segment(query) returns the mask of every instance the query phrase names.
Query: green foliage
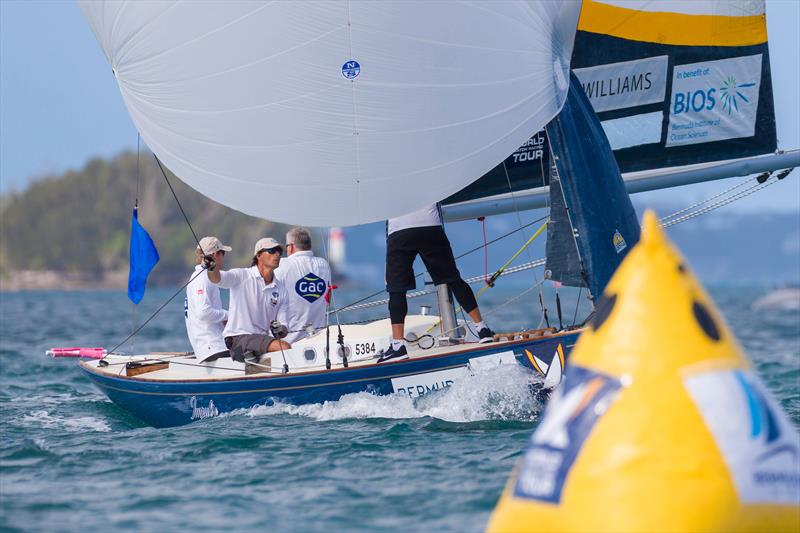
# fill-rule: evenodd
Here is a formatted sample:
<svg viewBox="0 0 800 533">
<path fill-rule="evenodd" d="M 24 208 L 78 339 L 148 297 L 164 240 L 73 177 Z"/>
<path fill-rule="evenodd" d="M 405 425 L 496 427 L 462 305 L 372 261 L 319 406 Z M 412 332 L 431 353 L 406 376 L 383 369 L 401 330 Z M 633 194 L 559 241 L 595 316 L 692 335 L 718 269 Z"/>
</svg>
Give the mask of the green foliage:
<svg viewBox="0 0 800 533">
<path fill-rule="evenodd" d="M 151 153 L 142 153 L 138 165 L 140 177 L 137 181 L 137 154 L 127 152 L 109 161 L 93 158 L 81 170 L 51 176 L 34 183 L 25 192 L 12 194 L 0 200 L 0 267 L 1 271 L 22 270 L 51 270 L 68 273 L 84 273 L 100 278 L 105 272 L 128 269 L 128 247 L 132 210 L 137 194 L 138 180 L 139 220 L 154 240 L 161 258 L 151 277 L 154 282 L 171 283 L 186 277 L 192 268 L 196 243 Z M 198 236 L 214 235 L 234 248 L 225 261 L 227 267 L 248 266 L 254 241 L 263 236 L 271 236 L 283 242 L 287 226 L 247 216 L 219 204 L 194 191 L 168 172 L 169 179 Z"/>
</svg>

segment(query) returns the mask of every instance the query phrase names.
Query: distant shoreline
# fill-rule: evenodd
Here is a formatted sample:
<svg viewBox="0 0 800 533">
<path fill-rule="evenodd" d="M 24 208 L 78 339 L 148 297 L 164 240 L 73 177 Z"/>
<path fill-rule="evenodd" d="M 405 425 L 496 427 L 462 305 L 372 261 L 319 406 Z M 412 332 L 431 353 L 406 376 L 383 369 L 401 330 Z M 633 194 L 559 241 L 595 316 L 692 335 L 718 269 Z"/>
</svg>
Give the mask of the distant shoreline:
<svg viewBox="0 0 800 533">
<path fill-rule="evenodd" d="M 128 270 L 97 273 L 86 272 L 68 273 L 49 270 L 22 270 L 6 272 L 0 278 L 0 293 L 5 293 L 27 291 L 48 291 L 59 290 L 63 291 L 120 290 L 126 290 L 128 282 Z M 149 283 L 150 287 L 169 286 L 179 278 L 180 274 L 176 273 L 172 275 L 161 273 L 162 275 Z"/>
</svg>

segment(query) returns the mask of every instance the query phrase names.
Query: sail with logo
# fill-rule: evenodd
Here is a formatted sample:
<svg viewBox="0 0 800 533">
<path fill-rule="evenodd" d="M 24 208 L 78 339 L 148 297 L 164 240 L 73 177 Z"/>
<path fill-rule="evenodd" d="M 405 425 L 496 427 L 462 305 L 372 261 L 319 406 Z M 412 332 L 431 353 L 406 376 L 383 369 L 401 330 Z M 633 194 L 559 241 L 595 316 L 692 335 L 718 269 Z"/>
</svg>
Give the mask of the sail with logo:
<svg viewBox="0 0 800 533">
<path fill-rule="evenodd" d="M 293 224 L 343 226 L 391 218 L 454 194 L 493 168 L 552 119 L 575 94 L 575 81 L 570 82 L 570 61 L 580 10 L 577 2 L 405 2 L 401 1 L 265 2 L 85 2 L 78 2 L 110 63 L 131 118 L 152 152 L 179 178 L 206 196 L 244 213 Z M 187 353 L 128 354 L 111 352 L 98 361 L 80 363 L 82 371 L 113 401 L 153 426 L 169 426 L 277 400 L 297 404 L 329 401 L 354 392 L 419 395 L 458 380 L 467 373 L 506 364 L 558 368 L 578 336 L 577 331 L 552 328 L 499 333 L 491 344 L 479 344 L 474 332 L 459 333 L 432 314 L 406 317 L 406 335 L 410 340 L 409 359 L 377 365 L 375 360 L 389 345 L 389 319 L 360 324 L 335 323 L 310 332 L 286 350 L 242 363 L 225 358 L 200 364 Z M 316 300 L 323 288 L 313 278 L 296 291 Z"/>
<path fill-rule="evenodd" d="M 625 180 L 627 190 L 632 193 L 712 180 L 792 168 L 800 164 L 800 149 L 778 152 L 764 0 L 734 0 L 729 2 L 670 0 L 632 3 L 614 0 L 584 0 L 572 57 L 572 67 L 599 118 Z M 445 216 L 450 220 L 463 220 L 482 214 L 510 211 L 513 203 L 521 209 L 548 206 L 549 165 L 547 151 L 536 148 L 546 145 L 546 134 L 540 130 L 497 167 L 446 201 Z M 786 176 L 780 172 L 772 180 Z"/>
</svg>

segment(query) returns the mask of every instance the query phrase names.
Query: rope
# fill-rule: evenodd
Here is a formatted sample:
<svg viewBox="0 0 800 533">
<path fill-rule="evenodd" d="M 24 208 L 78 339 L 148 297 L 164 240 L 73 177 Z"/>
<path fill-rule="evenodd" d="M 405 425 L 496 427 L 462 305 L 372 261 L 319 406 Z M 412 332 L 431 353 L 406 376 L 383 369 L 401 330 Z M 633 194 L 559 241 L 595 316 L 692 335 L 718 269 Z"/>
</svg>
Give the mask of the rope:
<svg viewBox="0 0 800 533">
<path fill-rule="evenodd" d="M 712 211 L 753 194 L 779 181 L 778 179 L 769 179 L 763 183 L 758 183 L 743 191 L 717 202 L 710 204 L 703 208 L 674 219 L 671 216 L 665 217 L 659 221 L 664 228 L 669 227 L 697 217 Z M 667 220 L 664 222 L 661 220 Z"/>
<path fill-rule="evenodd" d="M 186 213 L 183 208 L 181 203 L 178 198 L 172 186 L 160 161 L 154 153 L 153 155 L 158 165 L 167 184 L 173 195 L 180 210 L 183 215 L 190 230 L 194 238 L 197 243 L 202 255 L 205 256 L 205 252 L 203 250 L 199 240 L 192 226 Z"/>
<path fill-rule="evenodd" d="M 484 274 L 487 284 L 491 284 L 488 273 L 488 250 L 486 232 L 486 228 L 485 217 L 481 216 L 476 220 L 480 221 L 482 228 L 483 241 L 484 259 Z"/>
<path fill-rule="evenodd" d="M 195 279 L 207 269 L 204 266 L 200 271 L 191 278 L 175 293 L 156 310 L 148 319 L 127 337 L 113 348 L 107 352 L 107 356 L 116 350 L 140 331 L 168 304 Z"/>
<path fill-rule="evenodd" d="M 549 222 L 549 218 L 523 245 L 520 249 L 493 274 L 485 286 L 480 289 L 476 297 L 478 297 L 487 289 L 493 287 L 495 280 L 502 275 L 503 272 L 509 264 L 515 260 L 546 228 Z M 536 282 L 538 284 L 538 278 Z"/>
<path fill-rule="evenodd" d="M 542 266 L 546 263 L 546 259 L 540 259 L 532 262 L 524 263 L 520 265 L 507 269 L 497 277 L 509 275 L 533 268 Z M 343 309 L 341 310 L 352 311 L 370 308 L 388 304 L 388 299 L 383 299 L 356 305 Z M 436 289 L 426 289 L 407 293 L 407 298 L 411 299 L 420 297 L 435 293 Z M 476 276 L 463 280 L 467 283 L 471 285 L 485 281 L 483 276 Z"/>
<path fill-rule="evenodd" d="M 523 226 L 510 231 L 484 244 L 471 249 L 453 258 L 457 260 L 484 248 L 484 247 L 495 243 L 521 230 L 548 218 L 548 216 L 543 216 L 526 224 Z M 386 292 L 384 288 L 351 303 L 331 311 L 332 312 L 350 311 L 355 308 L 360 304 L 377 296 L 385 292 Z M 427 270 L 415 275 L 415 279 L 422 277 L 427 271 Z"/>
<path fill-rule="evenodd" d="M 685 208 L 675 212 L 662 218 L 659 222 L 663 224 L 668 219 L 674 218 L 678 215 L 696 208 L 704 204 L 716 199 L 729 193 L 751 182 L 751 178 L 747 178 L 739 183 L 713 196 L 703 200 Z M 760 176 L 766 176 L 765 182 L 772 173 L 765 173 Z"/>
</svg>

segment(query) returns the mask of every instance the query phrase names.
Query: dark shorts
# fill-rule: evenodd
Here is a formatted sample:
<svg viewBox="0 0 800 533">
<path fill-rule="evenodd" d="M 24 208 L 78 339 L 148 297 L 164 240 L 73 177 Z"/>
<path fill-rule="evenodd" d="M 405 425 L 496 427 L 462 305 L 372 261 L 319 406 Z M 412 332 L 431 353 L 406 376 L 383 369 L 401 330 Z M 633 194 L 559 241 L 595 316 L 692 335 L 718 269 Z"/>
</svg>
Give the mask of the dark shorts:
<svg viewBox="0 0 800 533">
<path fill-rule="evenodd" d="M 404 229 L 390 234 L 387 238 L 386 282 L 387 292 L 401 292 L 416 289 L 416 284 L 413 268 L 414 259 L 419 254 L 432 279 L 435 284 L 451 283 L 457 281 L 461 278 L 455 261 L 450 243 L 442 226 L 425 227 Z"/>
<path fill-rule="evenodd" d="M 229 348 L 231 357 L 234 361 L 244 362 L 244 356 L 247 351 L 251 352 L 257 356 L 268 352 L 269 345 L 274 339 L 273 337 L 265 334 L 245 334 L 241 335 L 225 337 L 225 345 Z"/>
</svg>

